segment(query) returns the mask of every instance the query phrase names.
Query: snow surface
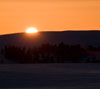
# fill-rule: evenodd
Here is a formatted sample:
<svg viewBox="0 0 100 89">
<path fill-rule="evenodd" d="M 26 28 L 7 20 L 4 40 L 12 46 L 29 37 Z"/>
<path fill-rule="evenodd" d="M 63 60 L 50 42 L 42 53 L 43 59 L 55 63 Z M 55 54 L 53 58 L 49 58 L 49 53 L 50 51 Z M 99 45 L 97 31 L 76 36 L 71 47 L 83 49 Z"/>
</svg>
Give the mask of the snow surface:
<svg viewBox="0 0 100 89">
<path fill-rule="evenodd" d="M 32 64 L 3 64 L 1 65 L 0 66 L 0 88 L 15 89 L 15 88 L 18 89 L 100 89 L 100 64 Z"/>
</svg>

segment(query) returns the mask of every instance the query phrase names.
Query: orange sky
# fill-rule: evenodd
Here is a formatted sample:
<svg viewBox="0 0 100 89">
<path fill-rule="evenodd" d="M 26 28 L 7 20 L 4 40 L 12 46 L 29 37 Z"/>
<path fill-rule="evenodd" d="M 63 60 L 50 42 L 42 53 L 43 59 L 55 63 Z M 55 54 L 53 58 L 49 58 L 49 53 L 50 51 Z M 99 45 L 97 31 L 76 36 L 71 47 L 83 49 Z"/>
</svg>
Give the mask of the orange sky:
<svg viewBox="0 0 100 89">
<path fill-rule="evenodd" d="M 54 30 L 58 31 L 67 30 L 99 30 L 100 28 L 100 0 L 0 0 L 0 34 L 6 34 L 11 33 L 22 32 L 26 30 L 26 28 L 31 27 L 36 27 L 41 31 L 50 31 Z"/>
</svg>

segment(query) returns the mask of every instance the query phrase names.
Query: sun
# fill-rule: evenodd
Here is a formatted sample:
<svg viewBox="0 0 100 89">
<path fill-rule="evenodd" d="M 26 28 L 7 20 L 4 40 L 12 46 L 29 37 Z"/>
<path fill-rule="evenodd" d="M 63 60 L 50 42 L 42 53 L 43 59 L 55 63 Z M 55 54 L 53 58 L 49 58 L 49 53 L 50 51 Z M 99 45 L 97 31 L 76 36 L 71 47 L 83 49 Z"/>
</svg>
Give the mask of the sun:
<svg viewBox="0 0 100 89">
<path fill-rule="evenodd" d="M 29 27 L 31 28 L 28 28 L 25 32 L 29 34 L 38 33 L 38 29 L 34 27 Z"/>
</svg>

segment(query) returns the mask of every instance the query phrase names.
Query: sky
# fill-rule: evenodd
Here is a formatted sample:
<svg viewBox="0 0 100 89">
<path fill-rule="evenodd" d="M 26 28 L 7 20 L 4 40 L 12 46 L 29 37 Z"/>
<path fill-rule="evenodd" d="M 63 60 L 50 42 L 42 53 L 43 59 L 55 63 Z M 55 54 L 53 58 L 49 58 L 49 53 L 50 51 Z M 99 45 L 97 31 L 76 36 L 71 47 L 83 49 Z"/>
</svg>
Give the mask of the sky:
<svg viewBox="0 0 100 89">
<path fill-rule="evenodd" d="M 8 34 L 13 33 L 24 32 L 27 28 L 31 27 L 35 27 L 38 28 L 39 31 L 56 31 L 73 30 L 99 30 L 100 28 L 100 0 L 0 0 L 0 35 L 3 34 Z"/>
</svg>

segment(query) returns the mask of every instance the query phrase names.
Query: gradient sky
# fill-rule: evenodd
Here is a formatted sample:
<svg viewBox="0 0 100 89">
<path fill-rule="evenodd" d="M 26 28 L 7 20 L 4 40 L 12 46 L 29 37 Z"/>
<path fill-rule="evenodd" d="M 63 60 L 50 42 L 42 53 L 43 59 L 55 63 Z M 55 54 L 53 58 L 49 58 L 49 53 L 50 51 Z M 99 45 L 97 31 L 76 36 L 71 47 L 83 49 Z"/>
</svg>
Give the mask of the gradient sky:
<svg viewBox="0 0 100 89">
<path fill-rule="evenodd" d="M 38 31 L 52 31 L 57 30 L 55 31 L 72 30 L 99 30 L 100 28 L 100 0 L 0 0 L 0 34 L 6 34 L 11 33 L 22 32 L 26 30 L 29 27 L 34 26 L 32 27 L 36 27 L 40 30 Z"/>
</svg>

